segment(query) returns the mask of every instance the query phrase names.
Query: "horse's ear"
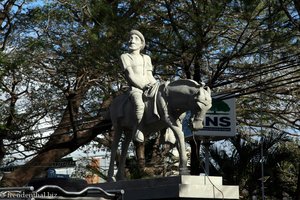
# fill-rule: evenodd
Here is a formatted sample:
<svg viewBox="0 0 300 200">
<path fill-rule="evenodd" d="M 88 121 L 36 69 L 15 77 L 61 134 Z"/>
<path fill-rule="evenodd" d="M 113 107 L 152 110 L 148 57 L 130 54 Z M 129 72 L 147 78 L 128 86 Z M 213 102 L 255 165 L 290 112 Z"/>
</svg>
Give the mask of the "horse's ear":
<svg viewBox="0 0 300 200">
<path fill-rule="evenodd" d="M 209 87 L 208 86 L 204 86 L 204 88 L 210 95 L 211 93 L 211 91 Z"/>
<path fill-rule="evenodd" d="M 205 87 L 205 83 L 204 82 L 200 82 L 198 85 L 199 88 L 204 87 Z"/>
</svg>

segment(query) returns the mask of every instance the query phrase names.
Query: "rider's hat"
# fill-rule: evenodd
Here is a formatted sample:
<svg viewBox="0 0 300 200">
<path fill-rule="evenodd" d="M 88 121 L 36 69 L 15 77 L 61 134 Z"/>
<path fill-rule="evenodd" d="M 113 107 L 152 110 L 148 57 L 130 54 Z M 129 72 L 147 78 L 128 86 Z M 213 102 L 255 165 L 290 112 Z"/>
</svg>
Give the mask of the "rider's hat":
<svg viewBox="0 0 300 200">
<path fill-rule="evenodd" d="M 142 45 L 141 49 L 142 51 L 145 47 L 145 39 L 142 33 L 137 30 L 131 30 L 130 33 L 130 35 L 136 35 L 141 39 L 142 43 Z"/>
</svg>

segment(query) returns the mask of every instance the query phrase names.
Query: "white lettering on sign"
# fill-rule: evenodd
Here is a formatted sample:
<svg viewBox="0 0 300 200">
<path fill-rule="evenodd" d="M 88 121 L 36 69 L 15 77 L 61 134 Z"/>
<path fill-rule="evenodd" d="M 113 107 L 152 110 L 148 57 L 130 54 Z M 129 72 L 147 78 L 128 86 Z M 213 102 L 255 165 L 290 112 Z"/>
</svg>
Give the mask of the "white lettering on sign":
<svg viewBox="0 0 300 200">
<path fill-rule="evenodd" d="M 235 136 L 236 132 L 236 116 L 235 103 L 235 99 L 231 99 L 223 100 L 213 99 L 212 106 L 212 108 L 207 112 L 206 117 L 204 121 L 204 128 L 194 132 L 194 135 L 198 136 L 209 137 L 230 137 Z"/>
</svg>

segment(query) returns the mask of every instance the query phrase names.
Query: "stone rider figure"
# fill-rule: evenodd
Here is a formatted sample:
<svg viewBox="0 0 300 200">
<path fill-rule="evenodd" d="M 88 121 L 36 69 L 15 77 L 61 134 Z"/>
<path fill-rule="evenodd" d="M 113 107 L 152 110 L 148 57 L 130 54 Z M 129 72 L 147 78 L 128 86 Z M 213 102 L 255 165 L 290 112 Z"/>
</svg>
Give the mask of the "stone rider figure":
<svg viewBox="0 0 300 200">
<path fill-rule="evenodd" d="M 144 36 L 140 32 L 136 30 L 132 30 L 130 33 L 129 46 L 129 52 L 121 55 L 121 60 L 123 69 L 130 88 L 129 92 L 130 92 L 131 101 L 133 102 L 136 116 L 136 124 L 133 128 L 134 139 L 139 142 L 144 142 L 144 137 L 143 133 L 139 130 L 139 126 L 141 121 L 143 117 L 144 111 L 143 91 L 147 90 L 150 87 L 157 82 L 153 76 L 152 71 L 153 71 L 153 67 L 151 62 L 151 58 L 147 55 L 141 53 L 145 46 L 145 41 Z"/>
</svg>

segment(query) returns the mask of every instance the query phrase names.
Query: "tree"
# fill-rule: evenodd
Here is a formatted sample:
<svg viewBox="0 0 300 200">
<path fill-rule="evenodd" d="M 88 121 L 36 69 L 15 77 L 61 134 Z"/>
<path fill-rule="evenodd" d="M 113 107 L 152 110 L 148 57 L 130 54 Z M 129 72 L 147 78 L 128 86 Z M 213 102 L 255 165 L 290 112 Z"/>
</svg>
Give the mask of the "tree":
<svg viewBox="0 0 300 200">
<path fill-rule="evenodd" d="M 191 78 L 198 82 L 203 81 L 212 88 L 215 93 L 219 94 L 219 100 L 236 97 L 238 115 L 239 133 L 246 141 L 249 128 L 255 130 L 262 128 L 274 131 L 279 136 L 283 133 L 292 136 L 295 132 L 299 132 L 299 109 L 297 105 L 299 98 L 299 48 L 297 23 L 298 17 L 293 15 L 298 9 L 296 1 L 249 1 L 245 0 L 235 1 L 227 0 L 217 1 L 211 0 L 202 2 L 181 0 L 173 1 L 101 1 L 87 0 L 80 2 L 70 1 L 52 1 L 45 4 L 25 4 L 14 16 L 13 25 L 5 42 L 5 49 L 0 53 L 1 77 L 1 134 L 1 153 L 4 164 L 14 162 L 7 158 L 30 159 L 24 166 L 1 179 L 7 185 L 23 185 L 33 176 L 44 169 L 34 165 L 44 166 L 66 155 L 92 140 L 99 134 L 108 134 L 111 125 L 103 118 L 103 112 L 114 95 L 122 91 L 125 84 L 117 59 L 124 49 L 124 41 L 128 40 L 125 34 L 135 27 L 144 33 L 147 40 L 146 52 L 151 55 L 155 69 L 154 74 L 160 80 L 173 80 L 179 78 Z M 156 138 L 151 138 L 156 142 L 150 144 L 158 146 L 162 143 Z M 199 159 L 198 153 L 192 152 L 193 160 Z M 194 170 L 199 173 L 199 161 Z M 41 134 L 47 130 L 48 136 Z M 43 131 L 40 126 L 47 126 Z"/>
<path fill-rule="evenodd" d="M 224 184 L 235 184 L 240 186 L 241 196 L 245 199 L 253 198 L 251 196 L 260 196 L 261 190 L 261 181 L 264 180 L 265 192 L 266 197 L 271 198 L 281 199 L 285 196 L 291 197 L 295 197 L 296 190 L 296 186 L 295 182 L 297 178 L 293 175 L 298 172 L 297 165 L 299 158 L 299 151 L 296 143 L 292 139 L 292 138 L 284 134 L 279 135 L 272 133 L 268 133 L 261 141 L 257 139 L 251 138 L 250 134 L 247 136 L 237 135 L 239 136 L 231 139 L 228 145 L 232 145 L 233 152 L 231 152 L 221 146 L 215 146 L 210 149 L 211 157 L 213 161 L 211 164 L 213 175 L 223 176 Z M 264 166 L 264 178 L 261 177 L 261 167 L 262 161 Z M 263 148 L 264 155 L 261 154 L 261 142 L 263 142 Z"/>
<path fill-rule="evenodd" d="M 86 10 L 80 10 L 82 5 L 76 5 L 79 7 L 68 7 L 72 4 L 64 4 L 51 4 L 41 7 L 37 7 L 20 16 L 25 22 L 31 23 L 34 19 L 38 24 L 38 28 L 22 23 L 17 31 L 25 31 L 29 34 L 20 37 L 20 43 L 8 45 L 16 45 L 17 50 L 12 52 L 12 64 L 17 65 L 10 71 L 17 72 L 21 81 L 9 77 L 9 73 L 3 74 L 5 78 L 3 82 L 4 88 L 11 88 L 23 91 L 14 95 L 14 90 L 7 90 L 8 100 L 12 99 L 14 104 L 10 105 L 8 114 L 14 119 L 14 131 L 10 129 L 13 134 L 18 133 L 18 137 L 13 141 L 9 140 L 5 146 L 13 146 L 17 152 L 21 147 L 32 153 L 30 155 L 23 153 L 23 159 L 28 157 L 32 159 L 22 167 L 11 173 L 4 176 L 2 180 L 3 185 L 24 185 L 35 175 L 39 173 L 51 163 L 75 150 L 79 147 L 89 142 L 102 132 L 106 132 L 110 129 L 111 125 L 103 120 L 100 112 L 101 108 L 101 102 L 105 101 L 104 95 L 111 93 L 113 85 L 110 80 L 113 70 L 109 70 L 113 65 L 109 57 L 116 57 L 108 51 L 114 49 L 106 47 L 108 42 L 115 44 L 115 38 L 111 37 L 109 31 L 102 31 L 101 26 L 111 27 L 107 25 L 105 19 L 92 18 Z M 40 140 L 32 131 L 43 119 L 48 124 L 53 124 L 54 131 L 50 136 Z M 21 63 L 16 63 L 15 55 L 20 55 L 24 58 Z M 20 110 L 16 102 L 23 104 L 24 109 Z M 93 94 L 93 101 L 85 102 Z M 15 123 L 21 123 L 20 118 L 24 120 L 21 127 Z M 96 24 L 87 30 L 89 23 Z M 94 86 L 100 83 L 100 89 Z M 36 145 L 32 145 L 32 141 L 37 141 Z M 103 4 L 101 8 L 110 5 Z M 89 21 L 85 21 L 86 17 L 89 17 Z M 103 76 L 97 77 L 101 72 Z M 71 33 L 74 37 L 69 37 Z M 21 98 L 11 98 L 15 96 Z"/>
</svg>

